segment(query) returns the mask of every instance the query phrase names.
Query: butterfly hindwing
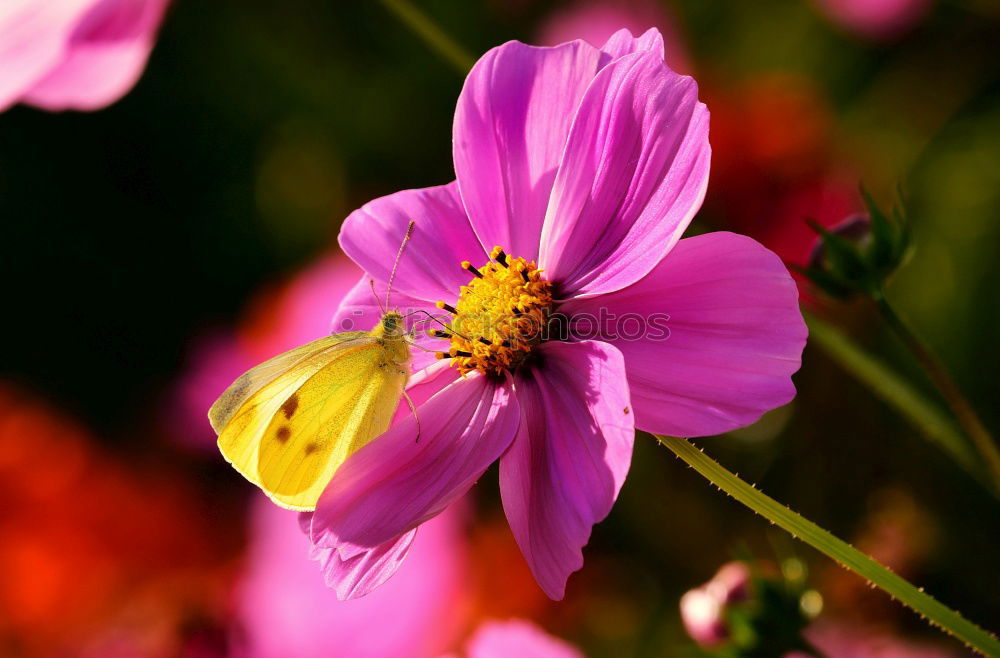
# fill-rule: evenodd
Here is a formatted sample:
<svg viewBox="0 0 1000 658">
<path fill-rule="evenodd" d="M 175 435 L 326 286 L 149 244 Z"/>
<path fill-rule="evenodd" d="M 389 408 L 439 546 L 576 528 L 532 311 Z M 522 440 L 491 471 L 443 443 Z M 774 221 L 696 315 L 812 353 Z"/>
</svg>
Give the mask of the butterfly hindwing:
<svg viewBox="0 0 1000 658">
<path fill-rule="evenodd" d="M 263 488 L 279 503 L 301 509 L 312 508 L 336 470 L 348 456 L 387 429 L 397 405 L 406 377 L 399 367 L 389 361 L 384 347 L 373 339 L 369 344 L 353 347 L 319 371 L 286 400 L 273 417 L 260 442 L 259 471 Z"/>
</svg>

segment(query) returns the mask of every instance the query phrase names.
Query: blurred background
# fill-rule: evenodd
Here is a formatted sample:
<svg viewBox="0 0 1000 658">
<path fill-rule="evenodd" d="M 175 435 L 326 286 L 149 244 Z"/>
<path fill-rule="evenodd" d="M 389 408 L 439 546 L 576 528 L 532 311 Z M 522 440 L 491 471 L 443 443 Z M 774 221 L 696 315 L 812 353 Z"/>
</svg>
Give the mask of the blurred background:
<svg viewBox="0 0 1000 658">
<path fill-rule="evenodd" d="M 121 101 L 97 112 L 51 112 L 20 104 L 0 114 L 0 269 L 6 311 L 0 329 L 0 656 L 421 656 L 456 650 L 484 618 L 524 617 L 593 656 L 702 656 L 682 624 L 678 599 L 736 556 L 787 565 L 821 597 L 810 638 L 830 656 L 960 656 L 963 649 L 904 609 L 715 490 L 647 436 L 639 436 L 630 476 L 610 517 L 595 528 L 583 570 L 570 579 L 565 602 L 551 603 L 534 584 L 505 525 L 492 469 L 463 506 L 427 527 L 419 550 L 388 587 L 361 601 L 341 605 L 323 585 L 293 516 L 272 506 L 219 456 L 204 412 L 243 369 L 320 334 L 357 272 L 335 249 L 337 230 L 349 212 L 377 195 L 452 181 L 450 122 L 463 77 L 379 2 L 172 1 L 142 79 Z M 990 0 L 714 0 L 632 1 L 422 0 L 416 4 L 475 56 L 509 39 L 549 45 L 580 37 L 599 44 L 616 29 L 659 27 L 667 40 L 667 64 L 696 77 L 712 115 L 713 179 L 694 230 L 734 229 L 759 239 L 791 263 L 804 264 L 813 243 L 806 217 L 830 226 L 862 209 L 859 182 L 887 207 L 902 188 L 916 249 L 889 285 L 889 297 L 936 350 L 992 429 L 1000 428 L 997 395 L 1000 266 L 1000 5 Z M 989 628 L 1000 623 L 996 499 L 813 345 L 796 377 L 797 399 L 746 430 L 696 442 L 724 465 Z M 862 303 L 830 304 L 804 290 L 807 301 L 937 400 L 915 362 Z"/>
</svg>

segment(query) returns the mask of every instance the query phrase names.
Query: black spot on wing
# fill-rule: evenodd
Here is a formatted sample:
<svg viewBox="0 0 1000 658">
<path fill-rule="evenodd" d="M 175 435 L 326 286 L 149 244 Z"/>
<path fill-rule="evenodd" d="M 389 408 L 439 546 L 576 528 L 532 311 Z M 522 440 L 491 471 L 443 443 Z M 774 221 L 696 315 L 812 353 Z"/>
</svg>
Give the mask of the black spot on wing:
<svg viewBox="0 0 1000 658">
<path fill-rule="evenodd" d="M 296 393 L 293 393 L 282 405 L 280 408 L 286 419 L 290 419 L 297 409 L 299 404 L 299 401 Z"/>
<path fill-rule="evenodd" d="M 291 432 L 289 427 L 283 426 L 278 428 L 276 435 L 277 440 L 283 443 L 287 441 L 290 437 Z"/>
<path fill-rule="evenodd" d="M 319 444 L 315 442 L 311 442 L 305 446 L 304 451 L 305 455 L 310 455 L 314 453 L 319 450 Z"/>
</svg>

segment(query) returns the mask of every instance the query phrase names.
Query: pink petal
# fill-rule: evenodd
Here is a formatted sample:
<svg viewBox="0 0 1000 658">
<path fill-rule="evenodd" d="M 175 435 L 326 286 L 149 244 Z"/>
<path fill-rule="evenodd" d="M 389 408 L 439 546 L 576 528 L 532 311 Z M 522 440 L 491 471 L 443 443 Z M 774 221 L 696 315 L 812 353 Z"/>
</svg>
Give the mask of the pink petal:
<svg viewBox="0 0 1000 658">
<path fill-rule="evenodd" d="M 489 257 L 472 230 L 459 197 L 457 183 L 448 185 L 403 191 L 373 200 L 351 214 L 345 221 L 339 237 L 340 244 L 349 257 L 378 281 L 388 281 L 401 243 L 411 220 L 415 222 L 413 235 L 400 258 L 392 290 L 412 298 L 433 302 L 439 300 L 454 300 L 458 295 L 460 286 L 467 284 L 471 277 L 460 265 L 464 259 L 475 264 L 485 262 Z"/>
<path fill-rule="evenodd" d="M 370 548 L 392 541 L 437 514 L 469 489 L 485 470 L 511 443 L 519 422 L 518 406 L 507 383 L 474 374 L 453 382 L 418 407 L 420 426 L 419 441 L 414 416 L 404 418 L 382 435 L 351 456 L 336 473 L 319 501 L 312 523 L 311 532 L 313 542 L 324 547 L 340 547 L 347 544 Z"/>
<path fill-rule="evenodd" d="M 548 634 L 530 622 L 517 619 L 512 619 L 502 622 L 496 621 L 486 622 L 479 627 L 466 646 L 466 654 L 468 658 L 583 658 L 583 654 L 568 644 Z"/>
<path fill-rule="evenodd" d="M 415 347 L 410 348 L 411 362 L 411 370 L 417 371 L 437 362 L 434 351 L 447 351 L 448 342 L 428 335 L 427 330 L 439 325 L 428 319 L 427 313 L 446 321 L 441 311 L 428 301 L 411 297 L 397 291 L 390 294 L 390 307 L 402 313 L 408 330 L 413 330 L 413 342 L 423 348 Z M 331 325 L 331 332 L 336 333 L 351 331 L 369 331 L 377 326 L 381 319 L 385 302 L 386 284 L 376 280 L 374 294 L 371 285 L 372 278 L 365 275 L 347 294 L 335 312 Z"/>
<path fill-rule="evenodd" d="M 637 281 L 652 269 L 674 245 L 701 204 L 707 184 L 710 155 L 707 108 L 697 101 L 697 85 L 692 78 L 676 74 L 663 63 L 661 54 L 646 51 L 622 56 L 600 71 L 581 102 L 553 188 L 542 232 L 539 262 L 551 279 L 560 283 L 563 297 L 589 295 L 614 291 Z"/>
<path fill-rule="evenodd" d="M 807 332 L 798 307 L 796 285 L 778 257 L 748 237 L 720 231 L 682 240 L 646 278 L 624 290 L 592 299 L 569 302 L 561 310 L 574 317 L 574 329 L 579 330 L 576 318 L 609 314 L 618 320 L 604 327 L 602 337 L 620 349 L 625 358 L 637 429 L 683 437 L 718 434 L 752 423 L 765 412 L 790 401 L 796 392 L 790 377 L 799 367 Z M 641 335 L 623 319 L 627 313 L 646 322 Z"/>
<path fill-rule="evenodd" d="M 75 109 L 90 110 L 101 108 L 115 102 L 131 89 L 142 74 L 155 41 L 156 34 L 169 0 L 100 0 L 81 20 L 68 43 L 65 60 L 42 79 L 25 95 L 25 102 L 51 110 Z"/>
<path fill-rule="evenodd" d="M 414 409 L 418 408 L 425 402 L 458 379 L 459 375 L 447 360 L 435 360 L 435 362 L 423 369 L 415 372 L 409 379 L 406 388 L 410 403 L 402 399 L 393 420 L 393 425 L 412 414 L 411 401 Z"/>
<path fill-rule="evenodd" d="M 618 349 L 601 342 L 564 343 L 550 342 L 540 348 L 543 364 L 517 376 L 515 387 L 523 418 L 519 434 L 500 462 L 500 486 L 504 508 L 514 535 L 540 587 L 553 599 L 562 599 L 568 575 L 583 566 L 582 548 L 590 537 L 592 525 L 607 517 L 629 469 L 634 433 L 624 361 Z"/>
<path fill-rule="evenodd" d="M 512 255 L 533 259 L 537 257 L 541 229 L 550 190 L 576 109 L 586 89 L 601 65 L 601 52 L 580 40 L 551 48 L 532 47 L 518 42 L 510 42 L 489 51 L 479 60 L 468 75 L 456 108 L 453 137 L 454 163 L 463 201 L 475 231 L 487 249 L 500 244 Z"/>
<path fill-rule="evenodd" d="M 67 43 L 80 18 L 94 4 L 93 0 L 4 0 L 0 5 L 0 112 L 18 102 L 28 90 L 62 61 Z"/>
<path fill-rule="evenodd" d="M 664 42 L 661 33 L 655 28 L 650 28 L 638 37 L 634 37 L 628 29 L 622 28 L 613 33 L 607 40 L 601 49 L 606 55 L 609 61 L 617 59 L 625 55 L 635 52 L 650 52 L 662 59 L 664 58 Z M 650 9 L 655 10 L 659 8 L 654 5 Z"/>
<path fill-rule="evenodd" d="M 344 601 L 364 596 L 383 583 L 397 571 L 409 550 L 417 530 L 412 530 L 397 539 L 368 550 L 345 557 L 335 548 L 324 548 L 313 545 L 310 550 L 310 558 L 320 563 L 325 584 L 335 591 L 339 600 Z"/>
</svg>

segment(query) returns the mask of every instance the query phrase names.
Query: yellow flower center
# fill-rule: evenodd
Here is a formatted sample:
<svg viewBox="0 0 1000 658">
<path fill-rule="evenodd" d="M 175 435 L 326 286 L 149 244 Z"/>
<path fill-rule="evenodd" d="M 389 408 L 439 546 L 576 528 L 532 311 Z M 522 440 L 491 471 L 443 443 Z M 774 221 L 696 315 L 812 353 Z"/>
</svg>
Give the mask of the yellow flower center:
<svg viewBox="0 0 1000 658">
<path fill-rule="evenodd" d="M 455 315 L 447 331 L 433 330 L 433 335 L 451 340 L 449 352 L 438 352 L 438 358 L 451 358 L 453 364 L 463 375 L 476 370 L 484 374 L 499 374 L 511 370 L 523 362 L 535 346 L 543 341 L 553 302 L 550 282 L 543 279 L 535 263 L 521 258 L 511 258 L 498 246 L 491 253 L 491 261 L 478 269 L 466 260 L 460 265 L 475 276 L 468 284 L 461 287 L 458 301 L 454 307 L 440 301 L 438 307 Z"/>
</svg>

